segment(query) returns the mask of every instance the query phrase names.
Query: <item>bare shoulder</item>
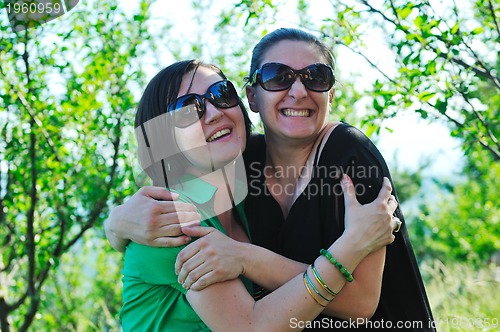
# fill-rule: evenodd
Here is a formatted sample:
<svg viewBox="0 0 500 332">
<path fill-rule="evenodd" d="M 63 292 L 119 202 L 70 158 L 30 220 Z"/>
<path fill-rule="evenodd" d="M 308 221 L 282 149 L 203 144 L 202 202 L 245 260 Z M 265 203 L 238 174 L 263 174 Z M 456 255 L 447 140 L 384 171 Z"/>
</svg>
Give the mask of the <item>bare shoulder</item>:
<svg viewBox="0 0 500 332">
<path fill-rule="evenodd" d="M 330 126 L 330 129 L 334 129 L 335 128 L 343 122 L 340 121 L 332 121 L 327 124 Z"/>
</svg>

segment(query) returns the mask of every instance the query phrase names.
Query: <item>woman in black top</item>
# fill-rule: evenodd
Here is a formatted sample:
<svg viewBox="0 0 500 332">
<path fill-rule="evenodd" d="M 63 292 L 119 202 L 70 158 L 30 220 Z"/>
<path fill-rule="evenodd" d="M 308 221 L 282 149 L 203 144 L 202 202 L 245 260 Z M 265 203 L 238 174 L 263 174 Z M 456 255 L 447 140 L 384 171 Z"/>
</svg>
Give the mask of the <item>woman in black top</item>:
<svg viewBox="0 0 500 332">
<path fill-rule="evenodd" d="M 250 221 L 250 230 L 252 237 L 252 243 L 266 248 L 291 259 L 305 263 L 311 262 L 322 248 L 333 242 L 342 234 L 344 227 L 344 204 L 342 193 L 338 191 L 339 181 L 337 175 L 345 172 L 351 177 L 357 188 L 359 203 L 366 204 L 375 199 L 381 186 L 384 176 L 390 178 L 389 170 L 381 154 L 371 141 L 361 132 L 348 124 L 342 123 L 325 135 L 321 151 L 315 151 L 314 163 L 315 167 L 307 186 L 295 200 L 285 219 L 279 205 L 266 188 L 264 174 L 262 168 L 265 164 L 265 136 L 254 136 L 245 155 L 248 167 L 249 193 L 245 202 L 247 216 Z M 409 238 L 406 225 L 403 223 L 394 243 L 387 247 L 380 300 L 371 321 L 365 324 L 366 329 L 383 323 L 382 327 L 396 327 L 412 329 L 417 331 L 432 330 L 433 322 L 431 311 Z M 405 220 L 399 207 L 395 214 L 401 220 Z M 329 319 L 329 324 L 334 326 L 335 322 Z"/>
</svg>

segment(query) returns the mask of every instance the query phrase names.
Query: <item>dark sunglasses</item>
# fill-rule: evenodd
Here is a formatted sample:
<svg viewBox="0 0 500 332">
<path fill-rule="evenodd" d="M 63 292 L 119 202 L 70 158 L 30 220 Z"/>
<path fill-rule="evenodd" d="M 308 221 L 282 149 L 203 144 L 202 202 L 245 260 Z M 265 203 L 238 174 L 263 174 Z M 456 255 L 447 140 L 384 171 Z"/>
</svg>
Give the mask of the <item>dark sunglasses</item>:
<svg viewBox="0 0 500 332">
<path fill-rule="evenodd" d="M 333 86 L 335 82 L 335 76 L 332 67 L 326 64 L 319 63 L 310 65 L 300 70 L 295 70 L 284 64 L 278 63 L 266 63 L 255 71 L 249 83 L 253 85 L 258 82 L 265 91 L 282 91 L 290 88 L 296 80 L 297 76 L 299 76 L 301 81 L 308 90 L 319 92 L 325 92 L 330 90 Z"/>
<path fill-rule="evenodd" d="M 174 123 L 176 127 L 184 128 L 196 122 L 202 118 L 206 111 L 205 101 L 208 100 L 214 107 L 225 109 L 237 106 L 239 102 L 239 97 L 232 83 L 226 79 L 213 84 L 208 88 L 206 93 L 202 95 L 192 93 L 179 97 L 167 106 L 167 111 L 172 112 Z"/>
</svg>

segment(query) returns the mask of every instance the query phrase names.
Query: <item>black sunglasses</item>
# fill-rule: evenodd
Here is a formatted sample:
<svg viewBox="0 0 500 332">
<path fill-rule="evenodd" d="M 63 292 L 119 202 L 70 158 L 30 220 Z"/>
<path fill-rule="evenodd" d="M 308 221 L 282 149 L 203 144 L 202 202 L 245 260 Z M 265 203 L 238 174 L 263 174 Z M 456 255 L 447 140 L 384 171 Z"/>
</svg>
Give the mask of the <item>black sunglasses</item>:
<svg viewBox="0 0 500 332">
<path fill-rule="evenodd" d="M 226 79 L 213 84 L 208 88 L 206 93 L 202 95 L 192 93 L 179 97 L 167 106 L 167 112 L 173 112 L 174 123 L 176 127 L 184 128 L 196 122 L 203 117 L 206 111 L 205 101 L 207 100 L 216 107 L 225 109 L 237 106 L 239 102 L 239 97 L 232 83 Z"/>
<path fill-rule="evenodd" d="M 301 81 L 308 90 L 319 92 L 325 92 L 330 90 L 333 86 L 335 82 L 335 76 L 332 68 L 330 65 L 318 63 L 310 65 L 300 70 L 295 70 L 284 64 L 278 63 L 266 63 L 254 72 L 249 84 L 253 85 L 258 82 L 265 91 L 282 91 L 290 88 L 293 84 L 298 76 L 300 77 Z"/>
</svg>

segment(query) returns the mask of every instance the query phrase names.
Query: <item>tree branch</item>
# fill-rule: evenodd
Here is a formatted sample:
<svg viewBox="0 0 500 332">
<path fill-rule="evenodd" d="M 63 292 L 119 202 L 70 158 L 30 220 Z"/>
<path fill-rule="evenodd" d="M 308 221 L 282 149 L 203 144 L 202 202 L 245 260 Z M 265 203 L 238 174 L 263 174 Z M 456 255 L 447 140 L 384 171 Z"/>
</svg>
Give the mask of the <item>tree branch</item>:
<svg viewBox="0 0 500 332">
<path fill-rule="evenodd" d="M 6 331 L 6 332 L 10 330 L 10 325 L 8 320 L 8 316 L 11 310 L 10 309 L 4 298 L 0 296 L 0 330 L 2 331 Z"/>
<path fill-rule="evenodd" d="M 30 202 L 30 206 L 27 215 L 27 232 L 26 230 L 28 265 L 28 295 L 30 298 L 30 305 L 28 310 L 24 316 L 25 318 L 23 324 L 20 329 L 20 331 L 25 331 L 31 323 L 38 309 L 39 301 L 39 296 L 38 291 L 35 285 L 35 278 L 36 260 L 35 256 L 36 248 L 34 229 L 36 207 L 38 198 L 37 185 L 37 156 L 36 152 L 37 144 L 37 140 L 35 126 L 36 126 L 35 117 L 30 117 L 30 132 L 29 136 L 30 138 L 29 155 L 31 170 Z M 25 50 L 22 57 L 25 67 L 25 72 L 27 79 L 27 86 L 31 87 L 31 80 L 28 47 L 26 42 L 25 45 Z M 28 40 L 28 30 L 26 30 L 26 40 Z"/>
<path fill-rule="evenodd" d="M 478 136 L 478 140 L 483 146 L 489 150 L 496 156 L 497 160 L 500 159 L 500 148 L 498 140 L 494 134 L 491 130 L 487 122 L 476 109 L 472 104 L 466 95 L 463 91 L 459 90 L 459 92 L 462 96 L 462 97 L 467 103 L 471 108 L 474 115 L 486 130 L 487 137 L 497 146 L 495 147 L 491 146 L 482 136 Z M 483 129 L 478 131 L 483 132 Z"/>
<path fill-rule="evenodd" d="M 491 16 L 494 22 L 496 29 L 496 31 L 500 38 L 500 25 L 497 19 L 495 9 L 491 0 L 488 0 L 488 7 L 491 13 Z"/>
<path fill-rule="evenodd" d="M 95 223 L 105 207 L 113 184 L 116 172 L 118 165 L 117 161 L 119 153 L 119 149 L 121 141 L 121 131 L 122 121 L 121 116 L 118 119 L 118 123 L 115 127 L 115 138 L 112 144 L 114 149 L 113 159 L 113 163 L 110 170 L 110 179 L 107 184 L 106 188 L 105 193 L 97 203 L 91 213 L 87 221 L 82 226 L 79 232 L 72 239 L 67 242 L 63 248 L 63 252 L 67 250 L 77 242 L 83 235 L 87 230 L 94 226 Z"/>
<path fill-rule="evenodd" d="M 485 148 L 491 152 L 496 161 L 500 160 L 500 152 L 497 148 L 493 147 L 486 142 L 483 137 L 482 137 L 478 135 L 474 135 L 478 142 Z M 458 128 L 459 128 L 465 133 L 467 133 L 467 129 L 466 129 L 464 124 L 453 118 L 444 112 L 442 113 L 440 112 L 439 114 L 445 117 L 451 122 Z M 437 109 L 436 105 L 431 104 L 430 102 L 426 102 L 427 105 L 434 109 Z M 467 141 L 464 142 L 467 143 Z"/>
<path fill-rule="evenodd" d="M 384 72 L 372 61 L 362 52 L 355 49 L 345 43 L 334 37 L 326 33 L 321 31 L 316 31 L 319 33 L 325 38 L 331 39 L 335 44 L 340 45 L 345 47 L 352 52 L 362 57 L 368 64 L 382 75 L 389 81 L 394 84 L 398 83 L 391 78 Z"/>
<path fill-rule="evenodd" d="M 391 78 L 384 72 L 373 62 L 363 53 L 354 49 L 346 44 L 342 42 L 339 42 L 337 43 L 345 47 L 351 51 L 352 52 L 359 55 L 364 58 L 367 63 L 373 68 L 381 74 L 389 81 L 394 84 L 396 84 L 398 83 Z"/>
<path fill-rule="evenodd" d="M 448 60 L 469 70 L 471 70 L 477 75 L 492 81 L 497 88 L 500 89 L 500 77 L 495 76 L 491 71 L 486 69 L 482 70 L 482 69 L 475 66 L 469 64 L 463 60 L 453 56 L 448 52 L 444 52 L 434 47 L 427 43 L 423 43 L 422 40 L 425 38 L 419 38 L 419 42 L 421 46 L 425 49 L 429 50 L 436 54 L 443 59 Z M 357 0 L 369 8 L 369 11 L 373 12 L 379 15 L 386 21 L 394 25 L 406 34 L 412 34 L 409 30 L 404 28 L 402 25 L 391 19 L 379 10 L 375 8 L 366 0 Z"/>
<path fill-rule="evenodd" d="M 29 115 L 34 121 L 40 129 L 54 155 L 56 160 L 60 163 L 60 159 L 56 150 L 55 145 L 50 135 L 44 127 L 41 120 L 36 116 L 37 112 L 32 108 L 22 92 L 18 89 L 17 89 L 15 84 L 7 80 L 6 74 L 3 70 L 1 65 L 0 67 L 0 74 L 5 77 L 5 81 L 16 94 L 23 107 L 25 108 Z"/>
<path fill-rule="evenodd" d="M 63 213 L 58 208 L 58 216 L 60 228 L 58 239 L 54 251 L 49 255 L 54 259 L 59 259 L 62 255 L 64 251 L 63 250 L 64 237 L 66 233 L 66 228 L 65 217 Z M 48 276 L 53 265 L 52 261 L 47 261 L 43 269 L 39 274 L 37 288 L 41 289 Z"/>
</svg>

